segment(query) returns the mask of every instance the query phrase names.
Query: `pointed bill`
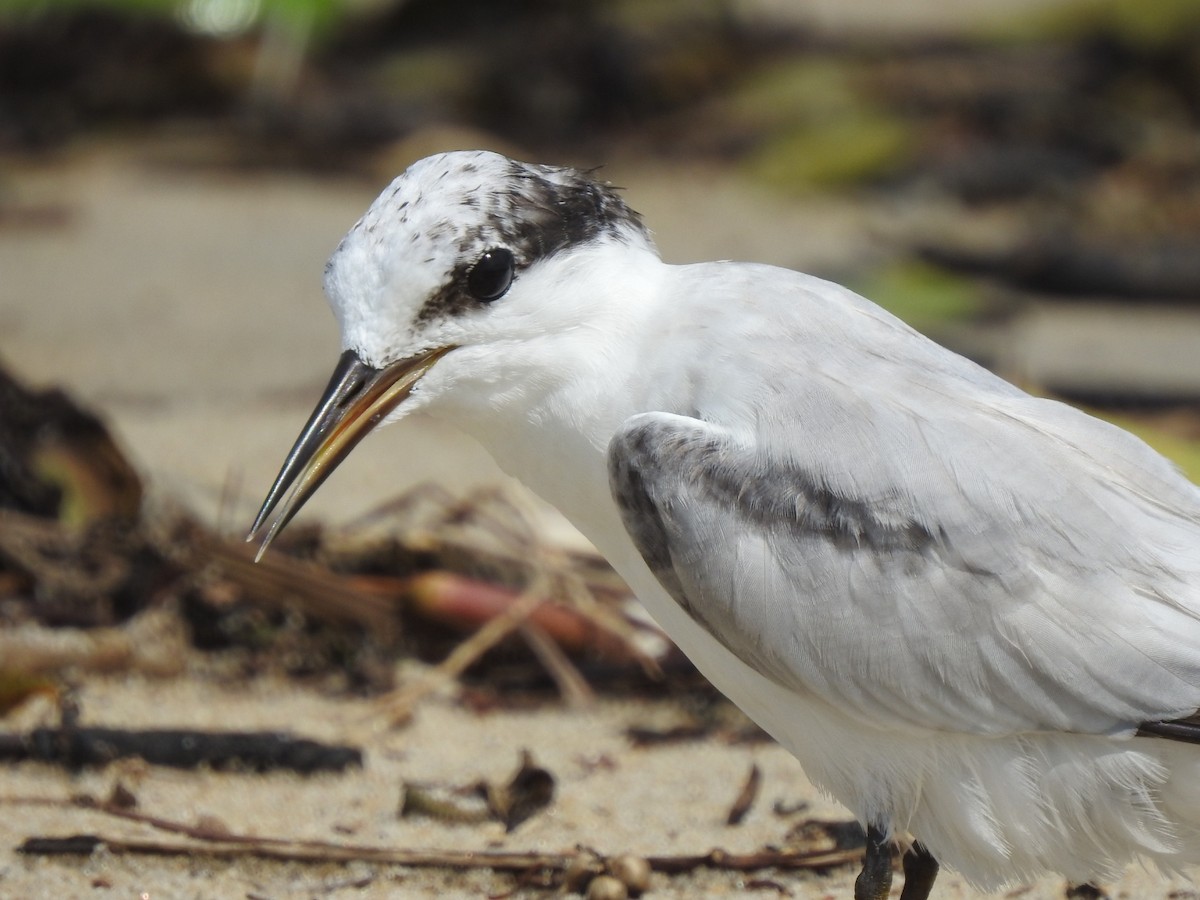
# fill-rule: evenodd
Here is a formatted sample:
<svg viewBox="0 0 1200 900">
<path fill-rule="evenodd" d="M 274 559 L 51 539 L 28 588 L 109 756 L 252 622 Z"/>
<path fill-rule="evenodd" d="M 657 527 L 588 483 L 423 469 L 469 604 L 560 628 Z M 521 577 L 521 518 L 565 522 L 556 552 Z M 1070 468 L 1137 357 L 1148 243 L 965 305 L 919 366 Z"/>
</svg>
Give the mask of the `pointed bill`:
<svg viewBox="0 0 1200 900">
<path fill-rule="evenodd" d="M 321 398 L 285 460 L 247 536 L 247 541 L 260 540 L 258 558 L 314 492 L 360 441 L 393 410 L 407 398 L 418 381 L 451 347 L 442 347 L 378 368 L 367 365 L 350 349 L 343 353 Z"/>
</svg>

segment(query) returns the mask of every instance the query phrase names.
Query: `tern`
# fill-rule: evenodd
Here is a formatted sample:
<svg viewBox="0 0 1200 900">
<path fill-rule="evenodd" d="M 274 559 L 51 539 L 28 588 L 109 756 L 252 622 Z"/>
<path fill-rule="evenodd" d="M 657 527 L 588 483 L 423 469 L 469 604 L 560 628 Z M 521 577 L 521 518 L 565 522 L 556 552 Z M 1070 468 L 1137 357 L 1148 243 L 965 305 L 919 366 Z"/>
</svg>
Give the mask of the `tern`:
<svg viewBox="0 0 1200 900">
<path fill-rule="evenodd" d="M 1136 858 L 1176 871 L 1200 859 L 1200 490 L 1136 437 L 1059 402 L 1037 398 L 940 346 L 843 286 L 785 269 L 750 263 L 665 264 L 642 221 L 613 187 L 575 169 L 521 163 L 487 151 L 459 151 L 425 158 L 394 180 L 343 239 L 325 269 L 324 284 L 345 348 L 333 377 L 272 486 L 249 536 L 264 548 L 369 430 L 420 409 L 476 437 L 503 467 L 564 513 L 597 546 L 698 669 L 796 757 L 812 781 L 850 809 L 867 828 L 867 852 L 854 897 L 881 900 L 891 890 L 893 845 L 903 850 L 904 900 L 927 898 L 942 862 L 985 890 L 1052 871 L 1078 882 L 1111 877 Z"/>
</svg>

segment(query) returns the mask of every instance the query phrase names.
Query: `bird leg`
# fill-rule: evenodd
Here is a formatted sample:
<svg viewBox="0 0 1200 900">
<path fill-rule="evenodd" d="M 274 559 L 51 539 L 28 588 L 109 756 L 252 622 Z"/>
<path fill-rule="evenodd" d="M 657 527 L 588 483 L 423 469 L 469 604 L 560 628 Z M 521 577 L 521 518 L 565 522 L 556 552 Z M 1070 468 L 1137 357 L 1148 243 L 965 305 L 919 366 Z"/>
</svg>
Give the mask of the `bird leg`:
<svg viewBox="0 0 1200 900">
<path fill-rule="evenodd" d="M 854 900 L 887 900 L 890 891 L 892 879 L 892 847 L 884 831 L 874 825 L 869 825 L 866 831 L 866 849 L 863 867 L 855 882 Z"/>
<path fill-rule="evenodd" d="M 866 850 L 863 868 L 855 882 L 854 900 L 888 900 L 893 874 L 891 843 L 882 829 L 872 825 L 866 829 Z M 933 855 L 919 842 L 915 842 L 902 858 L 905 880 L 899 900 L 928 900 L 940 867 Z"/>
<path fill-rule="evenodd" d="M 900 900 L 927 900 L 939 871 L 939 863 L 925 847 L 918 842 L 914 842 L 911 848 L 903 855 L 902 862 L 905 880 Z"/>
</svg>

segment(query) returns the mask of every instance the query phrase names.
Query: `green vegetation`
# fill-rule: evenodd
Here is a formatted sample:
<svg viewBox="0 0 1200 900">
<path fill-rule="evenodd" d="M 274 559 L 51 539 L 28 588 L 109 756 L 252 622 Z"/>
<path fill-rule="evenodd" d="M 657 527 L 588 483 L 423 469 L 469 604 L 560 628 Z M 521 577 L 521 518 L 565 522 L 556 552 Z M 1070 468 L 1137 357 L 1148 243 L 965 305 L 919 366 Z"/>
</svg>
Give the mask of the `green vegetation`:
<svg viewBox="0 0 1200 900">
<path fill-rule="evenodd" d="M 938 326 L 968 318 L 979 313 L 983 307 L 981 289 L 977 283 L 939 268 L 915 260 L 903 260 L 870 273 L 859 280 L 851 280 L 849 286 L 880 305 L 913 327 L 924 332 L 937 331 Z"/>
<path fill-rule="evenodd" d="M 911 130 L 901 121 L 879 112 L 855 111 L 823 122 L 800 126 L 794 131 L 770 139 L 750 161 L 750 170 L 753 175 L 767 184 L 784 189 L 841 188 L 888 174 L 907 158 L 911 147 Z"/>
<path fill-rule="evenodd" d="M 774 66 L 755 75 L 729 97 L 729 115 L 745 132 L 764 135 L 757 152 L 751 154 L 747 164 L 751 176 L 776 188 L 792 191 L 846 187 L 886 175 L 910 159 L 915 143 L 913 127 L 872 100 L 857 82 L 857 67 L 852 63 L 827 59 L 803 59 Z"/>
<path fill-rule="evenodd" d="M 1093 34 L 1113 35 L 1135 46 L 1156 47 L 1178 41 L 1182 32 L 1200 30 L 1200 4 L 1193 0 L 1080 0 L 1074 4 L 1052 5 L 1031 15 L 1012 19 L 990 29 L 985 36 L 1005 41 L 1024 42 L 1043 40 L 1071 40 Z"/>
<path fill-rule="evenodd" d="M 198 30 L 205 30 L 206 22 L 218 26 L 222 23 L 236 24 L 242 29 L 265 23 L 270 23 L 306 33 L 320 33 L 331 28 L 348 6 L 346 0 L 3 0 L 0 4 L 0 21 L 7 17 L 36 15 L 73 8 L 107 8 L 127 13 L 175 17 L 195 25 Z"/>
</svg>

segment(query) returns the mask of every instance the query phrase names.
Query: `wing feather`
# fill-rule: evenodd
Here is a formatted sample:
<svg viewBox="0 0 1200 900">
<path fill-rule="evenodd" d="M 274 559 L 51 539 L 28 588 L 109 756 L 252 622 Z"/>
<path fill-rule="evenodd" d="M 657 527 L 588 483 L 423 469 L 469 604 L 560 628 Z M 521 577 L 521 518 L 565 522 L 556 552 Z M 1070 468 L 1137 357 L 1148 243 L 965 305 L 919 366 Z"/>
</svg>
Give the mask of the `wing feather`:
<svg viewBox="0 0 1200 900">
<path fill-rule="evenodd" d="M 992 393 L 986 405 L 909 396 L 882 413 L 857 394 L 839 405 L 836 387 L 809 388 L 794 423 L 774 417 L 769 431 L 726 428 L 698 417 L 656 412 L 633 416 L 609 445 L 610 484 L 630 536 L 664 587 L 688 613 L 736 656 L 783 685 L 815 693 L 845 711 L 884 727 L 936 729 L 985 734 L 1048 730 L 1133 734 L 1141 724 L 1184 718 L 1200 707 L 1200 504 L 1194 488 L 1136 440 L 1072 410 L 1010 389 Z M 849 408 L 858 416 L 852 445 L 833 439 Z M 781 429 L 794 438 L 794 446 L 780 443 Z"/>
</svg>

